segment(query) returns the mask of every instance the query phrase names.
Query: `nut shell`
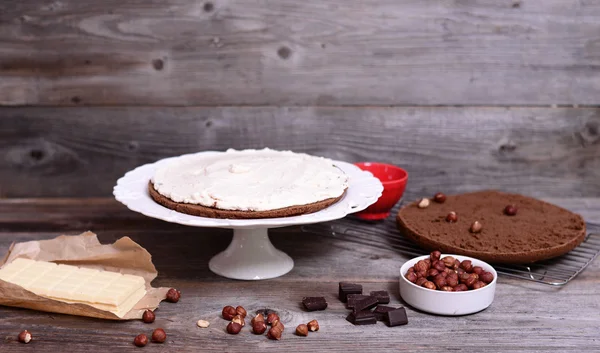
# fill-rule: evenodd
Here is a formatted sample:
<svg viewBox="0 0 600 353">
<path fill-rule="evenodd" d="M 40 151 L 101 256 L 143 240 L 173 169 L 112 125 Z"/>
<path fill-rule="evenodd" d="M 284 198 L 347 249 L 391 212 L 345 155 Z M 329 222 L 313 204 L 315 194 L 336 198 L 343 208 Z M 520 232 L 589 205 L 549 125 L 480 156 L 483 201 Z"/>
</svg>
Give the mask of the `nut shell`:
<svg viewBox="0 0 600 353">
<path fill-rule="evenodd" d="M 155 314 L 150 310 L 145 310 L 142 316 L 142 321 L 145 323 L 153 323 L 155 320 Z"/>
<path fill-rule="evenodd" d="M 162 328 L 157 328 L 152 332 L 151 341 L 157 343 L 162 343 L 166 341 L 166 338 L 167 336 L 165 332 Z"/>
<path fill-rule="evenodd" d="M 135 337 L 133 342 L 135 346 L 139 347 L 143 347 L 147 345 L 148 341 L 148 339 L 146 335 L 144 334 L 140 334 Z"/>
<path fill-rule="evenodd" d="M 319 330 L 319 328 L 320 328 L 317 320 L 312 320 L 306 324 L 309 330 L 310 331 L 314 332 Z"/>
<path fill-rule="evenodd" d="M 296 331 L 296 335 L 301 336 L 308 336 L 308 326 L 304 324 L 301 324 L 297 326 Z"/>
<path fill-rule="evenodd" d="M 166 296 L 166 300 L 169 302 L 176 303 L 180 300 L 181 292 L 173 288 L 170 288 L 167 293 Z"/>
<path fill-rule="evenodd" d="M 268 332 L 267 335 L 268 338 L 274 340 L 280 340 L 282 333 L 282 331 L 277 327 L 271 327 Z"/>
<path fill-rule="evenodd" d="M 226 329 L 229 334 L 237 334 L 241 331 L 242 327 L 241 325 L 235 322 L 231 322 L 227 325 Z"/>
<path fill-rule="evenodd" d="M 237 315 L 237 313 L 234 307 L 230 306 L 225 306 L 222 311 L 222 317 L 226 320 L 232 320 L 235 315 Z"/>
<path fill-rule="evenodd" d="M 32 340 L 32 336 L 30 332 L 27 330 L 23 330 L 18 336 L 18 340 L 19 342 L 27 344 L 28 343 Z"/>
<path fill-rule="evenodd" d="M 256 321 L 252 324 L 253 332 L 253 333 L 258 334 L 262 334 L 266 331 L 267 327 L 264 321 Z"/>
<path fill-rule="evenodd" d="M 444 203 L 446 200 L 446 195 L 440 192 L 439 192 L 435 194 L 433 199 L 434 199 L 435 202 L 440 203 Z"/>
<path fill-rule="evenodd" d="M 237 306 L 235 309 L 237 314 L 243 318 L 245 318 L 247 315 L 247 311 L 241 306 Z"/>
<path fill-rule="evenodd" d="M 271 314 L 268 314 L 266 322 L 271 325 L 274 321 L 279 320 L 279 316 L 278 315 L 274 313 L 269 313 Z"/>
</svg>

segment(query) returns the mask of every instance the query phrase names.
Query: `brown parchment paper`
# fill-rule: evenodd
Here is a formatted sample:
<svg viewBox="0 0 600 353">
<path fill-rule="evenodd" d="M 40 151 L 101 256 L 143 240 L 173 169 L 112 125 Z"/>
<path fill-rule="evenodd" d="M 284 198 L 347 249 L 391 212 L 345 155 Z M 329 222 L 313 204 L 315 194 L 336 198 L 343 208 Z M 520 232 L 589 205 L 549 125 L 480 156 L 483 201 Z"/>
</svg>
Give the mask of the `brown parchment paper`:
<svg viewBox="0 0 600 353">
<path fill-rule="evenodd" d="M 0 262 L 0 267 L 18 258 L 22 258 L 66 264 L 89 268 L 100 269 L 141 276 L 146 280 L 146 295 L 127 313 L 121 318 L 110 312 L 101 310 L 84 304 L 71 304 L 39 296 L 17 285 L 0 280 L 0 305 L 19 307 L 43 311 L 116 320 L 140 319 L 145 309 L 155 310 L 165 297 L 169 288 L 152 288 L 151 282 L 157 275 L 157 271 L 152 262 L 150 253 L 128 237 L 119 238 L 115 243 L 103 245 L 98 240 L 96 234 L 89 231 L 76 236 L 68 236 L 62 235 L 51 240 L 32 241 L 20 243 L 13 243 L 5 257 Z"/>
</svg>

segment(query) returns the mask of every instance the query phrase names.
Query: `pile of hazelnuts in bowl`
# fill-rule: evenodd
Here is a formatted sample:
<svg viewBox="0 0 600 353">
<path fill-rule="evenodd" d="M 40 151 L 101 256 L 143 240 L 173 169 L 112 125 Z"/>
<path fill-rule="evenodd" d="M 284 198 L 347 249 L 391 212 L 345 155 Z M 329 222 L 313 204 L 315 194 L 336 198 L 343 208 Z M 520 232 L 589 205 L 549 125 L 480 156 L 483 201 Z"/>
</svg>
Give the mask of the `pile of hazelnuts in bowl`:
<svg viewBox="0 0 600 353">
<path fill-rule="evenodd" d="M 486 271 L 481 266 L 474 266 L 471 260 L 466 259 L 461 261 L 451 256 L 441 257 L 441 251 L 434 251 L 430 253 L 429 258 L 421 259 L 408 269 L 404 276 L 408 281 L 418 286 L 432 290 L 436 290 L 448 292 L 460 292 L 479 289 L 484 287 L 491 283 L 494 279 L 493 273 Z"/>
</svg>

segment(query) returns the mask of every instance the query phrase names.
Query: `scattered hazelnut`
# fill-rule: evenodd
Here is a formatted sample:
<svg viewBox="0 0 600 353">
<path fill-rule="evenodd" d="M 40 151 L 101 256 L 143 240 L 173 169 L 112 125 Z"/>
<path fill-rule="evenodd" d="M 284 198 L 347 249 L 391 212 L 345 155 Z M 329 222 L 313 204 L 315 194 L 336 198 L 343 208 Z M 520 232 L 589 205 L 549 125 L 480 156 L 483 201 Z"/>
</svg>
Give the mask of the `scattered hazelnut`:
<svg viewBox="0 0 600 353">
<path fill-rule="evenodd" d="M 308 329 L 307 325 L 303 324 L 301 324 L 297 326 L 296 331 L 296 335 L 301 336 L 308 336 Z"/>
<path fill-rule="evenodd" d="M 435 202 L 440 203 L 444 203 L 446 200 L 446 195 L 440 192 L 439 192 L 435 194 L 433 199 L 434 199 Z"/>
<path fill-rule="evenodd" d="M 479 275 L 479 279 L 483 282 L 487 284 L 491 283 L 493 281 L 494 277 L 492 273 L 484 271 Z"/>
<path fill-rule="evenodd" d="M 235 315 L 237 315 L 236 309 L 231 306 L 225 306 L 222 311 L 222 317 L 227 320 L 232 320 Z"/>
<path fill-rule="evenodd" d="M 441 259 L 441 260 L 446 267 L 450 268 L 454 267 L 455 263 L 455 258 L 451 256 L 447 256 Z"/>
<path fill-rule="evenodd" d="M 447 285 L 446 278 L 439 274 L 433 279 L 433 282 L 439 290 L 441 287 L 443 287 Z"/>
<path fill-rule="evenodd" d="M 426 277 L 428 278 L 432 278 L 438 275 L 439 273 L 439 271 L 437 269 L 433 268 L 431 269 L 427 272 L 427 276 Z"/>
<path fill-rule="evenodd" d="M 413 272 L 407 272 L 405 276 L 405 278 L 409 281 L 413 283 L 416 283 L 417 279 L 418 279 L 416 274 Z"/>
<path fill-rule="evenodd" d="M 407 273 L 413 272 L 414 274 L 415 271 L 413 266 L 411 266 L 407 271 Z"/>
<path fill-rule="evenodd" d="M 415 272 L 427 271 L 429 268 L 426 262 L 422 260 L 419 260 L 414 266 Z"/>
<path fill-rule="evenodd" d="M 271 325 L 274 321 L 278 321 L 279 319 L 278 315 L 274 313 L 269 313 L 267 317 L 267 324 Z"/>
<path fill-rule="evenodd" d="M 427 198 L 422 198 L 418 204 L 418 208 L 427 208 L 429 206 L 430 202 Z"/>
<path fill-rule="evenodd" d="M 430 253 L 430 257 L 431 263 L 433 263 L 438 260 L 439 260 L 441 256 L 441 252 L 436 250 Z"/>
<path fill-rule="evenodd" d="M 165 331 L 161 328 L 157 328 L 152 332 L 151 341 L 157 343 L 162 343 L 166 341 L 166 335 Z"/>
<path fill-rule="evenodd" d="M 282 332 L 278 327 L 271 327 L 268 332 L 267 335 L 268 338 L 274 340 L 278 340 L 281 338 Z"/>
<path fill-rule="evenodd" d="M 476 221 L 471 225 L 470 230 L 473 233 L 478 233 L 482 230 L 482 226 L 480 222 Z"/>
<path fill-rule="evenodd" d="M 240 324 L 242 327 L 245 326 L 245 322 L 244 318 L 239 315 L 235 315 L 232 319 L 231 321 Z"/>
<path fill-rule="evenodd" d="M 458 276 L 455 272 L 454 275 L 450 274 L 446 277 L 446 284 L 449 286 L 453 287 L 457 285 L 459 281 Z"/>
<path fill-rule="evenodd" d="M 245 318 L 247 315 L 247 313 L 245 309 L 241 306 L 237 306 L 235 310 L 236 310 L 237 315 L 242 316 L 240 317 Z"/>
<path fill-rule="evenodd" d="M 471 288 L 478 280 L 478 275 L 474 273 L 472 273 L 468 275 L 468 277 L 463 282 L 467 287 Z"/>
<path fill-rule="evenodd" d="M 450 292 L 454 291 L 453 287 L 451 286 L 444 286 L 440 288 L 441 291 L 445 291 Z"/>
<path fill-rule="evenodd" d="M 428 269 L 431 268 L 431 260 L 428 258 L 425 259 L 421 261 L 424 261 L 427 266 Z"/>
<path fill-rule="evenodd" d="M 314 332 L 319 330 L 319 325 L 317 321 L 318 320 L 311 320 L 311 321 L 307 323 L 307 328 L 308 326 L 309 331 Z"/>
<path fill-rule="evenodd" d="M 280 320 L 275 320 L 271 325 L 272 327 L 276 327 L 280 329 L 283 332 L 285 328 L 283 324 L 282 324 Z"/>
<path fill-rule="evenodd" d="M 197 326 L 202 328 L 206 328 L 210 326 L 210 322 L 209 322 L 205 320 L 198 320 L 197 322 Z"/>
<path fill-rule="evenodd" d="M 147 345 L 148 341 L 148 339 L 146 335 L 144 334 L 140 334 L 135 337 L 133 344 L 138 347 L 143 347 Z"/>
<path fill-rule="evenodd" d="M 456 292 L 461 291 L 467 291 L 468 289 L 468 287 L 464 284 L 457 284 L 459 285 L 454 286 L 453 290 Z"/>
<path fill-rule="evenodd" d="M 153 323 L 155 320 L 155 314 L 150 310 L 145 310 L 142 316 L 142 321 L 145 323 Z"/>
<path fill-rule="evenodd" d="M 420 271 L 416 273 L 417 277 L 417 278 L 426 277 L 427 275 L 427 271 Z"/>
<path fill-rule="evenodd" d="M 486 284 L 485 283 L 481 281 L 479 281 L 475 282 L 472 286 L 472 288 L 473 290 L 482 288 L 486 286 Z"/>
<path fill-rule="evenodd" d="M 264 316 L 263 314 L 259 313 L 251 320 L 251 324 L 254 325 L 255 322 L 263 322 L 265 321 Z"/>
<path fill-rule="evenodd" d="M 483 268 L 479 267 L 480 266 L 475 266 L 474 268 L 473 266 L 472 272 L 478 275 L 479 275 L 483 272 L 484 272 Z"/>
<path fill-rule="evenodd" d="M 440 260 L 439 260 L 434 263 L 433 264 L 433 268 L 437 270 L 439 271 L 437 272 L 444 272 L 446 266 L 444 262 Z"/>
<path fill-rule="evenodd" d="M 176 303 L 179 301 L 181 294 L 181 292 L 173 288 L 169 289 L 166 296 L 166 300 L 169 302 Z"/>
<path fill-rule="evenodd" d="M 30 332 L 27 330 L 23 330 L 18 336 L 18 340 L 19 342 L 27 344 L 28 343 L 32 340 L 32 336 Z"/>
<path fill-rule="evenodd" d="M 242 327 L 241 325 L 235 322 L 231 322 L 228 324 L 226 329 L 229 334 L 237 334 L 241 331 Z"/>
<path fill-rule="evenodd" d="M 439 273 L 439 275 L 440 275 L 445 278 L 449 275 L 448 274 L 449 269 L 446 268 L 445 270 Z"/>
<path fill-rule="evenodd" d="M 468 272 L 472 271 L 473 266 L 471 260 L 465 260 L 461 262 L 460 267 L 462 269 L 467 272 Z"/>
<path fill-rule="evenodd" d="M 425 281 L 422 285 L 422 287 L 428 288 L 429 289 L 434 290 L 436 289 L 436 285 L 433 282 L 429 281 Z"/>
<path fill-rule="evenodd" d="M 457 222 L 458 218 L 456 212 L 450 212 L 446 217 L 446 221 L 450 223 L 454 223 Z"/>
<path fill-rule="evenodd" d="M 423 286 L 424 283 L 428 281 L 425 277 L 421 277 L 416 280 L 415 284 L 419 286 Z"/>
<path fill-rule="evenodd" d="M 264 321 L 254 321 L 252 324 L 253 332 L 256 334 L 263 334 L 266 330 L 267 327 Z"/>
<path fill-rule="evenodd" d="M 455 271 L 459 268 L 460 264 L 460 262 L 457 258 L 456 260 L 455 258 L 454 263 L 451 267 L 451 269 Z"/>
<path fill-rule="evenodd" d="M 513 216 L 517 214 L 517 208 L 513 205 L 507 205 L 504 210 L 504 213 L 509 216 Z"/>
</svg>

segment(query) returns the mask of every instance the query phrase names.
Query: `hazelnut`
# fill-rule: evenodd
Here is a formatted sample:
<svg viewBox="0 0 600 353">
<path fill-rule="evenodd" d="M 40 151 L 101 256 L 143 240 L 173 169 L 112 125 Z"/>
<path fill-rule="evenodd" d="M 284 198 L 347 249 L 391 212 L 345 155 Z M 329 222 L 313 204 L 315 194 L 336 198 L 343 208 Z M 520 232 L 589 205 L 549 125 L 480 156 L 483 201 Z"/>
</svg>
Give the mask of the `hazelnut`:
<svg viewBox="0 0 600 353">
<path fill-rule="evenodd" d="M 438 274 L 433 280 L 434 283 L 438 289 L 442 289 L 440 288 L 447 285 L 446 278 L 445 278 L 441 275 Z"/>
<path fill-rule="evenodd" d="M 477 274 L 473 273 L 471 273 L 466 280 L 463 281 L 463 282 L 467 287 L 472 288 L 472 287 L 478 280 L 479 279 Z"/>
<path fill-rule="evenodd" d="M 463 291 L 467 291 L 468 289 L 468 287 L 464 284 L 459 284 L 455 286 L 454 286 L 453 290 L 456 292 Z"/>
<path fill-rule="evenodd" d="M 428 258 L 427 258 L 423 260 L 427 266 L 428 269 L 431 268 L 431 260 Z"/>
<path fill-rule="evenodd" d="M 32 340 L 32 336 L 30 332 L 27 330 L 23 330 L 18 336 L 18 340 L 19 342 L 27 344 L 28 343 Z"/>
<path fill-rule="evenodd" d="M 509 216 L 513 216 L 517 214 L 517 208 L 513 205 L 507 205 L 504 209 L 504 213 Z"/>
<path fill-rule="evenodd" d="M 417 279 L 417 275 L 413 272 L 407 272 L 405 276 L 405 278 L 409 281 L 413 283 L 416 283 Z"/>
<path fill-rule="evenodd" d="M 148 339 L 146 335 L 144 334 L 140 334 L 135 337 L 133 344 L 138 347 L 143 347 L 147 345 L 148 341 Z"/>
<path fill-rule="evenodd" d="M 270 325 L 273 327 L 277 327 L 283 332 L 285 328 L 283 324 L 282 324 L 280 320 L 276 320 Z"/>
<path fill-rule="evenodd" d="M 444 286 L 440 288 L 441 291 L 445 291 L 450 292 L 454 291 L 453 287 L 451 286 Z"/>
<path fill-rule="evenodd" d="M 241 331 L 242 327 L 239 323 L 234 322 L 230 322 L 227 326 L 226 329 L 229 334 L 237 334 Z"/>
<path fill-rule="evenodd" d="M 319 330 L 319 325 L 317 321 L 318 320 L 311 320 L 311 321 L 307 323 L 307 328 L 308 326 L 309 331 L 314 332 Z"/>
<path fill-rule="evenodd" d="M 447 268 L 446 267 L 443 261 L 439 260 L 435 262 L 434 262 L 432 267 L 440 272 L 445 272 L 443 271 Z"/>
<path fill-rule="evenodd" d="M 484 271 L 479 275 L 479 279 L 483 282 L 487 284 L 491 283 L 493 281 L 494 277 L 492 273 Z"/>
<path fill-rule="evenodd" d="M 430 253 L 430 257 L 431 263 L 435 263 L 434 262 L 439 260 L 441 256 L 441 252 L 436 250 Z"/>
<path fill-rule="evenodd" d="M 457 276 L 455 272 L 454 275 L 450 274 L 446 277 L 446 284 L 449 286 L 453 287 L 459 284 L 458 274 Z"/>
<path fill-rule="evenodd" d="M 480 266 L 475 266 L 474 268 L 473 266 L 472 272 L 478 275 L 479 275 L 483 272 L 484 272 L 483 268 L 479 267 Z"/>
<path fill-rule="evenodd" d="M 244 318 L 239 315 L 235 315 L 232 319 L 231 321 L 240 324 L 242 327 L 245 326 L 245 322 Z"/>
<path fill-rule="evenodd" d="M 237 306 L 235 309 L 237 314 L 243 318 L 245 318 L 247 315 L 247 313 L 245 309 L 241 306 Z"/>
<path fill-rule="evenodd" d="M 473 266 L 471 260 L 463 260 L 460 265 L 460 268 L 467 272 L 471 272 L 473 268 Z"/>
<path fill-rule="evenodd" d="M 254 321 L 252 324 L 252 329 L 255 334 L 263 334 L 266 330 L 267 327 L 264 321 Z"/>
<path fill-rule="evenodd" d="M 429 268 L 429 267 L 425 261 L 421 260 L 419 260 L 414 266 L 415 272 L 427 271 Z"/>
<path fill-rule="evenodd" d="M 474 290 L 482 288 L 486 286 L 486 283 L 485 283 L 481 281 L 479 281 L 475 282 L 472 286 L 473 291 Z"/>
<path fill-rule="evenodd" d="M 418 204 L 418 208 L 427 208 L 429 206 L 430 202 L 427 198 L 422 198 Z"/>
<path fill-rule="evenodd" d="M 440 275 L 445 278 L 448 276 L 448 271 L 446 271 L 450 269 L 446 269 L 446 270 L 439 273 L 439 275 Z"/>
<path fill-rule="evenodd" d="M 470 273 L 465 272 L 460 275 L 459 276 L 459 280 L 462 284 L 463 283 L 470 277 Z"/>
<path fill-rule="evenodd" d="M 460 274 L 461 275 L 466 272 L 465 270 L 459 267 L 456 271 L 457 274 L 460 278 Z"/>
<path fill-rule="evenodd" d="M 482 230 L 482 226 L 480 222 L 476 221 L 471 225 L 470 230 L 470 232 L 474 233 L 478 233 Z"/>
<path fill-rule="evenodd" d="M 264 316 L 263 314 L 259 313 L 251 320 L 251 324 L 254 325 L 255 322 L 263 322 L 265 321 Z"/>
<path fill-rule="evenodd" d="M 437 289 L 436 288 L 436 285 L 432 282 L 431 281 L 427 281 L 423 283 L 422 286 L 423 287 L 433 290 Z"/>
<path fill-rule="evenodd" d="M 417 278 L 426 277 L 427 275 L 427 271 L 420 271 L 416 273 L 417 277 Z"/>
<path fill-rule="evenodd" d="M 424 283 L 428 281 L 425 277 L 422 277 L 418 278 L 416 282 L 414 283 L 419 286 L 423 286 Z"/>
<path fill-rule="evenodd" d="M 457 222 L 458 218 L 456 212 L 450 212 L 446 217 L 446 221 L 450 223 L 454 223 Z"/>
<path fill-rule="evenodd" d="M 414 267 L 415 266 L 412 266 L 408 268 L 407 273 L 414 272 L 415 272 Z"/>
<path fill-rule="evenodd" d="M 142 321 L 145 323 L 153 323 L 155 320 L 155 314 L 150 310 L 145 310 L 142 316 Z"/>
<path fill-rule="evenodd" d="M 279 321 L 279 319 L 278 315 L 274 313 L 270 313 L 267 317 L 267 324 L 272 325 L 274 321 Z"/>
<path fill-rule="evenodd" d="M 440 203 L 444 203 L 446 200 L 446 195 L 440 192 L 439 192 L 435 194 L 433 199 L 434 199 L 435 202 Z"/>
<path fill-rule="evenodd" d="M 455 265 L 455 258 L 454 258 L 451 256 L 447 256 L 441 259 L 441 260 L 445 266 L 449 268 L 453 268 Z"/>
<path fill-rule="evenodd" d="M 165 331 L 161 328 L 157 328 L 152 332 L 151 341 L 157 343 L 161 343 L 165 342 L 167 336 L 166 335 Z"/>
<path fill-rule="evenodd" d="M 426 277 L 428 278 L 432 278 L 438 275 L 439 273 L 439 271 L 437 269 L 433 268 L 431 269 L 427 272 L 427 276 Z"/>
<path fill-rule="evenodd" d="M 271 327 L 267 333 L 267 337 L 270 339 L 274 340 L 278 340 L 281 338 L 282 332 L 278 327 Z"/>
<path fill-rule="evenodd" d="M 181 294 L 181 292 L 173 288 L 169 289 L 166 295 L 166 300 L 169 302 L 176 303 L 179 301 Z"/>
<path fill-rule="evenodd" d="M 301 336 L 307 336 L 308 334 L 308 329 L 307 325 L 303 324 L 301 324 L 297 326 L 296 331 L 296 335 Z"/>
<path fill-rule="evenodd" d="M 236 309 L 231 306 L 225 306 L 222 311 L 222 317 L 227 320 L 232 320 L 235 315 L 237 315 Z"/>
<path fill-rule="evenodd" d="M 460 262 L 457 258 L 456 260 L 455 258 L 454 263 L 451 268 L 451 269 L 455 271 L 459 268 L 460 264 Z"/>
<path fill-rule="evenodd" d="M 198 320 L 197 322 L 197 326 L 202 328 L 206 328 L 210 326 L 210 322 L 209 322 L 205 320 Z"/>
</svg>

